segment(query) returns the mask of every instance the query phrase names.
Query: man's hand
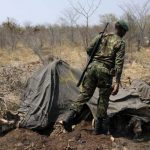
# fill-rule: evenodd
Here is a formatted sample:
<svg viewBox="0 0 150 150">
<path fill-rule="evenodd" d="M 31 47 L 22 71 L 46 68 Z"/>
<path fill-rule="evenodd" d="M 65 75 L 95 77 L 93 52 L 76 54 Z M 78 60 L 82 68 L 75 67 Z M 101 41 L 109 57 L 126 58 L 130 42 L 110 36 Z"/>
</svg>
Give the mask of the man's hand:
<svg viewBox="0 0 150 150">
<path fill-rule="evenodd" d="M 112 93 L 110 94 L 115 95 L 118 93 L 119 89 L 119 83 L 114 83 L 116 84 L 112 85 Z"/>
</svg>

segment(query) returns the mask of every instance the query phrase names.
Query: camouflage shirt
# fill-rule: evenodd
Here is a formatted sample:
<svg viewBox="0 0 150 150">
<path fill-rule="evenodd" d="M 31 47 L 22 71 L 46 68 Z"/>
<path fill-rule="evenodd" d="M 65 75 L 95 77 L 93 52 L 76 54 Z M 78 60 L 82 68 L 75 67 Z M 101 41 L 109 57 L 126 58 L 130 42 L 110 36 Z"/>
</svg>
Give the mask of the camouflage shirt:
<svg viewBox="0 0 150 150">
<path fill-rule="evenodd" d="M 96 53 L 94 59 L 94 61 L 104 64 L 109 70 L 113 69 L 115 70 L 116 82 L 120 82 L 120 80 L 122 72 L 124 60 L 125 50 L 125 44 L 124 40 L 115 34 L 111 33 L 113 34 L 105 34 L 100 45 L 99 44 L 99 48 Z M 97 41 L 99 40 L 100 36 L 101 35 L 99 35 L 95 37 L 88 48 L 87 47 L 87 51 L 88 55 L 90 55 Z"/>
</svg>

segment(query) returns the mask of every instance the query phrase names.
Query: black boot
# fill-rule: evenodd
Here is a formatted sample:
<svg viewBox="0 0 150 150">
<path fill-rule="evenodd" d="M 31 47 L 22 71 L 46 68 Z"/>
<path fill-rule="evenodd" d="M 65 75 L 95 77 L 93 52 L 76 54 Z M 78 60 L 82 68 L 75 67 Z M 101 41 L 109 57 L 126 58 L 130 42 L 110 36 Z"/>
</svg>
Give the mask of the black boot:
<svg viewBox="0 0 150 150">
<path fill-rule="evenodd" d="M 72 125 L 74 125 L 76 117 L 77 117 L 77 112 L 73 110 L 72 109 L 69 113 L 69 114 L 65 121 L 63 121 L 63 125 L 65 130 L 69 132 L 73 131 L 72 130 Z"/>
<path fill-rule="evenodd" d="M 102 127 L 103 119 L 101 118 L 97 118 L 99 119 L 95 120 L 95 128 L 93 134 L 96 135 L 102 134 Z"/>
<path fill-rule="evenodd" d="M 109 132 L 110 125 L 109 127 L 110 122 L 110 118 L 108 117 L 106 117 L 102 119 L 102 130 L 103 134 L 107 134 L 105 135 L 111 134 L 109 133 L 110 131 Z"/>
<path fill-rule="evenodd" d="M 93 134 L 95 135 L 104 134 L 108 134 L 109 132 L 109 118 L 107 117 L 103 117 L 105 118 L 98 118 L 95 122 L 95 129 Z"/>
</svg>

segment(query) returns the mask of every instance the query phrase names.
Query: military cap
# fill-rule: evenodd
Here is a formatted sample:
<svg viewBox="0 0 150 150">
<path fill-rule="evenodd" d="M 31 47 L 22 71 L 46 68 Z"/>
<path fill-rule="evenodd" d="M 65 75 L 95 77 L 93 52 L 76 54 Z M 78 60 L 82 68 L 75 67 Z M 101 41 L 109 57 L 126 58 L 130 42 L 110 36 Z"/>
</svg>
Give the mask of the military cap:
<svg viewBox="0 0 150 150">
<path fill-rule="evenodd" d="M 118 20 L 115 25 L 116 27 L 119 26 L 125 30 L 125 31 L 129 31 L 129 27 L 127 22 L 123 20 Z"/>
</svg>

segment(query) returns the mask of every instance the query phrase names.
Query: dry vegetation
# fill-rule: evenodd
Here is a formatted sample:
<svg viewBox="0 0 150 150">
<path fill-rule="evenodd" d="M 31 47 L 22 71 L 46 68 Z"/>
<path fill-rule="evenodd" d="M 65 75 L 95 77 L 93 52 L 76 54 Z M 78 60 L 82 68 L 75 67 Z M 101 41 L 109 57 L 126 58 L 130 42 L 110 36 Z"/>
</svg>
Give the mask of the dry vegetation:
<svg viewBox="0 0 150 150">
<path fill-rule="evenodd" d="M 130 80 L 137 79 L 141 79 L 147 82 L 148 83 L 150 83 L 150 60 L 149 62 L 150 54 L 150 49 L 148 48 L 142 48 L 141 51 L 135 52 L 136 53 L 132 54 L 132 57 L 128 55 L 130 55 L 131 54 L 126 54 L 130 57 L 126 58 L 126 60 L 125 67 L 123 68 L 125 68 L 123 72 L 123 80 L 125 80 L 129 77 L 132 79 Z"/>
<path fill-rule="evenodd" d="M 86 54 L 85 49 L 94 35 L 100 32 L 105 23 L 109 21 L 111 24 L 108 30 L 113 30 L 113 24 L 118 18 L 113 14 L 108 14 L 101 16 L 101 21 L 99 26 L 89 26 L 89 19 L 97 9 L 97 5 L 89 4 L 84 12 L 83 8 L 84 4 L 79 2 L 78 4 L 71 3 L 72 9 L 66 10 L 61 18 L 61 24 L 37 26 L 32 26 L 28 23 L 23 27 L 19 25 L 13 20 L 9 18 L 4 23 L 0 25 L 0 102 L 0 117 L 6 109 L 17 110 L 22 95 L 25 88 L 25 84 L 28 78 L 44 64 L 55 58 L 61 59 L 67 62 L 72 66 L 82 69 L 86 62 Z M 67 150 L 80 149 L 86 149 L 85 145 L 90 149 L 108 149 L 119 150 L 134 149 L 136 146 L 136 150 L 144 149 L 148 149 L 148 142 L 136 144 L 126 139 L 118 138 L 115 144 L 111 142 L 109 137 L 95 137 L 83 132 L 81 133 L 82 135 L 81 140 L 77 140 L 71 147 L 68 147 L 68 141 L 74 137 L 74 132 L 68 135 L 53 135 L 49 137 L 46 137 L 28 130 L 17 129 L 4 137 L 0 138 L 0 149 L 15 149 L 19 150 L 26 149 L 56 149 L 54 148 Z M 149 0 L 143 6 L 139 6 L 132 4 L 124 5 L 124 15 L 121 17 L 129 22 L 130 31 L 126 37 L 127 45 L 125 65 L 122 78 L 122 83 L 128 83 L 129 79 L 143 79 L 150 84 L 150 16 L 148 11 L 149 5 Z M 78 17 L 82 17 L 86 18 L 86 23 L 82 26 L 78 24 Z M 79 128 L 77 126 L 77 133 L 81 131 L 80 125 Z M 82 140 L 88 142 L 84 145 L 82 144 Z M 6 142 L 11 144 L 2 145 Z M 91 12 L 86 11 L 90 8 Z"/>
</svg>

